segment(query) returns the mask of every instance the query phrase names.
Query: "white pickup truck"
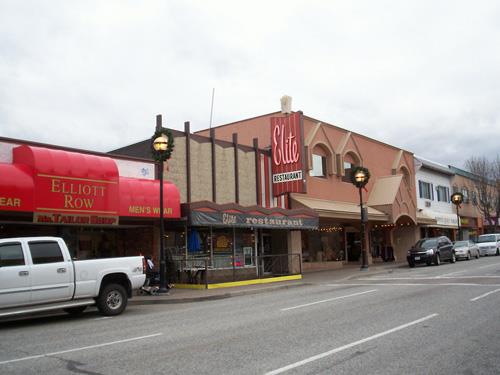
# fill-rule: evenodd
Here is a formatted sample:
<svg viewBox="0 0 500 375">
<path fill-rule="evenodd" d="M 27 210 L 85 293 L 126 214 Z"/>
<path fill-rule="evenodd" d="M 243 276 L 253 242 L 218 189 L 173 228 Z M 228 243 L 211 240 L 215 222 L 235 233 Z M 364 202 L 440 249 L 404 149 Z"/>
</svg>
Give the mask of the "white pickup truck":
<svg viewBox="0 0 500 375">
<path fill-rule="evenodd" d="M 81 313 L 87 306 L 95 304 L 103 315 L 117 315 L 123 312 L 132 293 L 143 285 L 145 280 L 145 268 L 142 256 L 81 260 L 72 260 L 70 253 L 63 239 L 58 237 L 25 237 L 0 239 L 0 317 L 59 309 L 72 314 Z"/>
</svg>

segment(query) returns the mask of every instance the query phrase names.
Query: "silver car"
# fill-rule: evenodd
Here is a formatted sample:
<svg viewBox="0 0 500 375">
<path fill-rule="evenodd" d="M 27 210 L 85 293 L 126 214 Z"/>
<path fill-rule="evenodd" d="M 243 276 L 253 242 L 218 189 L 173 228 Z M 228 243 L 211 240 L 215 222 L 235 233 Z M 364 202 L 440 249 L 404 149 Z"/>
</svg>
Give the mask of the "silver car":
<svg viewBox="0 0 500 375">
<path fill-rule="evenodd" d="M 455 241 L 453 247 L 457 259 L 465 259 L 470 260 L 474 256 L 477 260 L 480 256 L 479 248 L 477 244 L 470 240 L 464 240 L 460 241 Z"/>
<path fill-rule="evenodd" d="M 500 234 L 496 233 L 490 234 L 483 234 L 478 237 L 478 243 L 480 254 L 481 256 L 490 255 L 500 255 Z"/>
</svg>

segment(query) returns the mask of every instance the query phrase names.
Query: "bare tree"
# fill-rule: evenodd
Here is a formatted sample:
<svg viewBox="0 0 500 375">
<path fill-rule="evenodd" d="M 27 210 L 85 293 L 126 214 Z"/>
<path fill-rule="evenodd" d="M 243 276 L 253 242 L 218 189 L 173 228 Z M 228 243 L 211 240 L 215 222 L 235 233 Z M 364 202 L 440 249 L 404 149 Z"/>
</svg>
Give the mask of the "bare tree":
<svg viewBox="0 0 500 375">
<path fill-rule="evenodd" d="M 475 176 L 471 179 L 477 198 L 477 206 L 486 221 L 486 225 L 493 225 L 493 215 L 496 211 L 497 199 L 496 189 L 493 183 L 494 179 L 493 172 L 493 163 L 484 157 L 472 157 L 466 161 L 466 169 Z"/>
<path fill-rule="evenodd" d="M 492 169 L 492 176 L 494 181 L 495 191 L 495 201 L 494 208 L 496 216 L 496 220 L 497 220 L 495 224 L 498 225 L 498 221 L 500 217 L 500 155 L 497 154 L 496 158 L 493 162 Z"/>
</svg>

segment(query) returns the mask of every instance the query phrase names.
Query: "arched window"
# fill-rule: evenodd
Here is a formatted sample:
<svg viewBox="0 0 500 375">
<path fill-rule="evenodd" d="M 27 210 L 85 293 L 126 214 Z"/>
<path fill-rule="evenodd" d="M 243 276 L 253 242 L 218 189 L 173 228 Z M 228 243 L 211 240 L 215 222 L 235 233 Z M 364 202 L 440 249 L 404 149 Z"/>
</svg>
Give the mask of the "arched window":
<svg viewBox="0 0 500 375">
<path fill-rule="evenodd" d="M 344 175 L 342 178 L 342 181 L 351 183 L 351 177 L 352 171 L 355 167 L 360 165 L 360 161 L 358 157 L 354 153 L 350 152 L 349 152 L 345 154 L 343 159 Z"/>
<path fill-rule="evenodd" d="M 313 149 L 311 157 L 312 157 L 312 168 L 309 172 L 310 176 L 319 177 L 327 177 L 327 164 L 328 152 L 324 148 L 317 144 Z"/>
<path fill-rule="evenodd" d="M 463 195 L 463 203 L 469 203 L 469 192 L 467 188 L 468 187 L 462 187 L 462 191 L 461 191 Z"/>
</svg>

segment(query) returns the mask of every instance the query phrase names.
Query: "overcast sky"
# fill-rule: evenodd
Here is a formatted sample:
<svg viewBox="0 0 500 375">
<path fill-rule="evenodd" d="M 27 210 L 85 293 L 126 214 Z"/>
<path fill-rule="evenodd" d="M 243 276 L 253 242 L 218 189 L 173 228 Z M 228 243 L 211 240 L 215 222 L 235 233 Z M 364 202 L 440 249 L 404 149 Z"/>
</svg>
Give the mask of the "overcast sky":
<svg viewBox="0 0 500 375">
<path fill-rule="evenodd" d="M 212 91 L 215 87 L 213 124 L 217 125 L 278 111 L 282 94 L 293 96 L 292 108 L 312 117 L 411 151 L 430 160 L 461 167 L 469 156 L 497 156 L 500 143 L 500 1 L 248 1 L 50 1 L 0 0 L 0 136 L 101 151 L 106 151 L 149 138 L 154 131 L 156 114 L 162 114 L 167 127 L 182 130 L 184 121 L 190 121 L 193 131 L 209 127 Z"/>
</svg>

